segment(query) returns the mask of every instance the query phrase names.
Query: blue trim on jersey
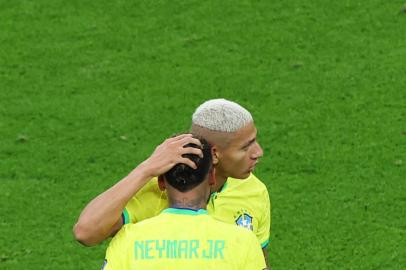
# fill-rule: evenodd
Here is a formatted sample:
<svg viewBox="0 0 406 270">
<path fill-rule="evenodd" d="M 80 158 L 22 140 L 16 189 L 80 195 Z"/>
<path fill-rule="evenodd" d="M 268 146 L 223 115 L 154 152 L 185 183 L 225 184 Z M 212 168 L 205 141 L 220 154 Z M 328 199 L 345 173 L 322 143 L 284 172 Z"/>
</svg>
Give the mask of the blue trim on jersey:
<svg viewBox="0 0 406 270">
<path fill-rule="evenodd" d="M 130 220 L 128 212 L 125 208 L 122 213 L 122 218 L 124 226 L 125 224 L 129 224 L 130 222 Z"/>
<path fill-rule="evenodd" d="M 261 244 L 261 246 L 262 248 L 266 248 L 268 245 L 270 241 L 269 239 L 267 240 Z"/>
<path fill-rule="evenodd" d="M 208 213 L 206 209 L 198 209 L 198 210 L 187 208 L 168 208 L 164 210 L 163 209 L 163 213 L 175 214 L 188 215 L 207 215 Z"/>
</svg>

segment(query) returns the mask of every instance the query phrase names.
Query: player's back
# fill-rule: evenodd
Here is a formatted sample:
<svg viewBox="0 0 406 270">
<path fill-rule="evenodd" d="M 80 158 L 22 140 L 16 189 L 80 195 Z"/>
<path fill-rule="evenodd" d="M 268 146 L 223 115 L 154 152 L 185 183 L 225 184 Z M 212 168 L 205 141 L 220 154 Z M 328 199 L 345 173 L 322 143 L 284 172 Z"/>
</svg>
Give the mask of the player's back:
<svg viewBox="0 0 406 270">
<path fill-rule="evenodd" d="M 230 269 L 259 270 L 265 268 L 265 263 L 260 246 L 255 236 L 251 231 L 218 221 L 207 215 L 207 211 L 202 209 L 198 210 L 168 208 L 156 217 L 134 224 L 125 225 L 113 239 L 107 251 L 107 258 L 106 270 L 149 269 L 159 270 L 164 269 L 221 269 L 225 270 Z"/>
</svg>

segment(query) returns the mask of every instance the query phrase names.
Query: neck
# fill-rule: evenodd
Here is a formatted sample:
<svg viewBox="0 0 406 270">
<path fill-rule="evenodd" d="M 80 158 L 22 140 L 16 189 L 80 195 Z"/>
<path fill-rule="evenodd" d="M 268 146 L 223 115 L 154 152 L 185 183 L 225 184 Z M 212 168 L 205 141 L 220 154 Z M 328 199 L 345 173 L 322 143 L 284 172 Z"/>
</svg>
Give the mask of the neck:
<svg viewBox="0 0 406 270">
<path fill-rule="evenodd" d="M 216 184 L 212 186 L 211 191 L 212 192 L 218 192 L 224 185 L 227 180 L 228 176 L 223 175 L 219 170 L 216 170 Z"/>
<path fill-rule="evenodd" d="M 194 198 L 181 197 L 183 198 L 169 198 L 169 206 L 172 208 L 186 208 L 195 210 L 202 209 L 206 209 L 206 206 L 207 204 L 203 197 L 199 197 L 201 196 Z"/>
<path fill-rule="evenodd" d="M 190 190 L 185 192 L 181 192 L 175 188 L 171 187 L 169 183 L 165 182 L 167 194 L 168 195 L 169 207 L 174 208 L 187 208 L 196 210 L 201 209 L 206 209 L 207 205 L 207 200 L 210 195 L 210 187 L 207 180 L 201 183 L 197 186 Z"/>
</svg>

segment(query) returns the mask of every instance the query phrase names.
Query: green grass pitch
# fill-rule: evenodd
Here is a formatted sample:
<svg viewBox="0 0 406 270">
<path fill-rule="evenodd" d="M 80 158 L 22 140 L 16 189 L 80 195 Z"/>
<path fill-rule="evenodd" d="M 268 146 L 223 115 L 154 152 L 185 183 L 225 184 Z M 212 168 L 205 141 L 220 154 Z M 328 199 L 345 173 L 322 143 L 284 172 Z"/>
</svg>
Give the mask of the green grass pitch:
<svg viewBox="0 0 406 270">
<path fill-rule="evenodd" d="M 224 97 L 241 103 L 253 113 L 265 154 L 255 173 L 269 186 L 272 205 L 272 230 L 269 251 L 273 269 L 406 269 L 406 45 L 406 15 L 403 1 L 319 1 L 123 1 L 0 0 L 0 269 L 97 269 L 101 267 L 107 243 L 87 249 L 74 241 L 71 230 L 81 210 L 89 200 L 115 183 L 152 152 L 155 146 L 171 134 L 188 129 L 193 109 L 206 99 Z"/>
</svg>

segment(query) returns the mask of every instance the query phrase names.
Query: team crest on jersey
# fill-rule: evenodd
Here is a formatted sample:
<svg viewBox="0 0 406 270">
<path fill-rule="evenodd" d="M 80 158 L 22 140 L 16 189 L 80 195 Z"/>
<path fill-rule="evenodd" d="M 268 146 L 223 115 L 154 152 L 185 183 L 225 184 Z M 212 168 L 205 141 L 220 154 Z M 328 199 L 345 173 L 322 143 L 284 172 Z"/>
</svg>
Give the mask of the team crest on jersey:
<svg viewBox="0 0 406 270">
<path fill-rule="evenodd" d="M 252 231 L 253 231 L 253 218 L 248 213 L 244 212 L 240 212 L 238 217 L 237 217 L 235 221 L 237 225 L 248 229 Z"/>
</svg>

